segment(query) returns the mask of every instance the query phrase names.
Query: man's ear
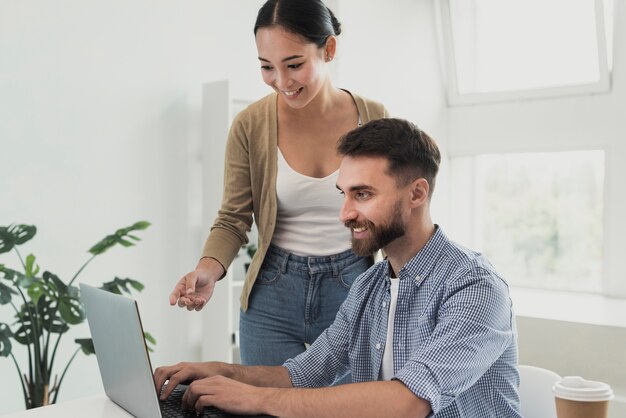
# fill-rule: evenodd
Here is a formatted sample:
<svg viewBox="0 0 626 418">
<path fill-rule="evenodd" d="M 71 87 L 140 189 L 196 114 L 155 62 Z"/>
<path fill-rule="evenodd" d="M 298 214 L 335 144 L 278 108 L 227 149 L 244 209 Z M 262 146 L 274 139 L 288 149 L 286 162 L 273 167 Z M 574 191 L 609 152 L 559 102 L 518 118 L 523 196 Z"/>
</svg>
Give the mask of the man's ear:
<svg viewBox="0 0 626 418">
<path fill-rule="evenodd" d="M 424 178 L 418 178 L 412 182 L 410 186 L 411 196 L 411 201 L 410 203 L 411 207 L 418 207 L 424 204 L 428 200 L 429 196 L 429 189 L 430 189 L 428 181 Z"/>
</svg>

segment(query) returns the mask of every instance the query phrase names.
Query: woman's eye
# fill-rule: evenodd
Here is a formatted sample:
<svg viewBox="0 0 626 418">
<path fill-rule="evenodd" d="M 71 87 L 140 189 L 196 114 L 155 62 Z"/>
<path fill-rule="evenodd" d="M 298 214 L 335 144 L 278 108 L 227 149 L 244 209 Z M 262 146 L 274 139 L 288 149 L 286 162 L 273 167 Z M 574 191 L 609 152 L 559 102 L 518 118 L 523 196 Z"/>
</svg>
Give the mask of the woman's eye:
<svg viewBox="0 0 626 418">
<path fill-rule="evenodd" d="M 262 70 L 267 71 L 271 70 L 272 68 L 271 66 L 267 65 L 262 65 L 261 68 Z"/>
<path fill-rule="evenodd" d="M 288 68 L 292 69 L 296 69 L 300 68 L 303 64 L 304 63 L 298 63 L 296 64 L 290 64 L 289 63 Z"/>
</svg>

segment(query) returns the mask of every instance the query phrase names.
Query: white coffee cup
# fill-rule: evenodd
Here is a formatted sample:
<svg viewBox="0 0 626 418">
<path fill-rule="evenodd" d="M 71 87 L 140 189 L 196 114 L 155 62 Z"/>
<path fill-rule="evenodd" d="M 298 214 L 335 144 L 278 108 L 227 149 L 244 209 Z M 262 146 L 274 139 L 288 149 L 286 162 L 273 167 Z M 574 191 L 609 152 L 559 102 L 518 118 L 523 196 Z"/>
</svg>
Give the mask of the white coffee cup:
<svg viewBox="0 0 626 418">
<path fill-rule="evenodd" d="M 613 398 L 613 392 L 611 388 L 608 384 L 602 382 L 586 380 L 579 376 L 568 376 L 553 385 L 553 391 L 555 398 L 557 413 L 557 418 L 606 418 L 608 413 L 608 401 Z"/>
</svg>

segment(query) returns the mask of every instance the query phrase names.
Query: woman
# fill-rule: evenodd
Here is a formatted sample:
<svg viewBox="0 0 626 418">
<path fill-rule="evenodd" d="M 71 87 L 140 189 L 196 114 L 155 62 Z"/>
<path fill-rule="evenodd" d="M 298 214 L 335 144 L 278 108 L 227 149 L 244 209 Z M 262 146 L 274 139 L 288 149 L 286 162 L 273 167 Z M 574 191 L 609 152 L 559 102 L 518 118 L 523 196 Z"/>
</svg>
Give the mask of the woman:
<svg viewBox="0 0 626 418">
<path fill-rule="evenodd" d="M 359 257 L 350 250 L 350 232 L 337 220 L 343 199 L 335 187 L 340 158 L 336 151 L 336 143 L 340 137 L 360 124 L 387 116 L 382 105 L 333 86 L 327 66 L 334 59 L 340 24 L 330 10 L 319 0 L 268 0 L 259 11 L 254 31 L 263 80 L 276 92 L 254 103 L 238 114 L 232 125 L 227 142 L 223 202 L 196 269 L 180 279 L 170 297 L 170 303 L 192 310 L 200 310 L 210 298 L 216 282 L 222 277 L 240 248 L 246 241 L 253 219 L 258 229 L 258 249 L 248 270 L 241 297 L 240 334 L 241 363 L 249 365 L 279 365 L 303 351 L 332 322 L 354 279 L 371 265 L 371 257 Z"/>
</svg>

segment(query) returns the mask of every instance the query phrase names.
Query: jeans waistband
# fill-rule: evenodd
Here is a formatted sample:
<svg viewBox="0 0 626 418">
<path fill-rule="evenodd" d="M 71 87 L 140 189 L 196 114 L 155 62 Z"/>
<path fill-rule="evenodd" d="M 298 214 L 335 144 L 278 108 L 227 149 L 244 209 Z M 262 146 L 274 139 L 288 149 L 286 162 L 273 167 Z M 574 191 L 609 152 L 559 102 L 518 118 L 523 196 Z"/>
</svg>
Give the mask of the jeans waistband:
<svg viewBox="0 0 626 418">
<path fill-rule="evenodd" d="M 365 257 L 358 256 L 350 249 L 337 254 L 322 256 L 300 256 L 289 252 L 271 243 L 265 257 L 265 262 L 270 262 L 280 267 L 283 273 L 291 269 L 306 271 L 312 273 L 327 272 L 332 271 L 335 276 L 345 267 Z"/>
</svg>

